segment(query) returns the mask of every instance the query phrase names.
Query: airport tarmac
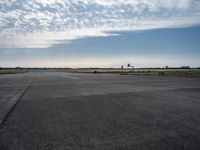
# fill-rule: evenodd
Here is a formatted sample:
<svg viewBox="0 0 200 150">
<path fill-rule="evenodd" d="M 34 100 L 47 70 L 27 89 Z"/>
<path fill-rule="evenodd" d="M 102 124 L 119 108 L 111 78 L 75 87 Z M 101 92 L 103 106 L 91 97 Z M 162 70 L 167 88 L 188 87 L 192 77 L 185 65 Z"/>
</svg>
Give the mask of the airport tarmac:
<svg viewBox="0 0 200 150">
<path fill-rule="evenodd" d="M 200 78 L 188 78 L 170 77 L 148 76 L 122 75 L 112 74 L 78 74 L 62 72 L 44 72 L 40 71 L 14 75 L 0 75 L 0 149 L 3 150 L 65 150 L 130 150 L 134 149 L 143 150 L 149 149 L 152 150 L 158 149 L 169 150 L 174 150 L 185 149 L 196 150 L 200 149 Z"/>
</svg>

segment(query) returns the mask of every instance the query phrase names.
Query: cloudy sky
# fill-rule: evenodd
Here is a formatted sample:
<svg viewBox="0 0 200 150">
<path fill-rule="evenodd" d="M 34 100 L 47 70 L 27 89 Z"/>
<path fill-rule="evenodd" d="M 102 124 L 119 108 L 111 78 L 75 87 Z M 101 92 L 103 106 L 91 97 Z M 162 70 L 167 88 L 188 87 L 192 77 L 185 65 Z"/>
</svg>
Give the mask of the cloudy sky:
<svg viewBox="0 0 200 150">
<path fill-rule="evenodd" d="M 167 0 L 163 1 L 157 0 L 0 0 L 0 66 L 5 67 L 14 67 L 18 66 L 25 67 L 117 67 L 131 63 L 138 67 L 161 67 L 166 65 L 171 66 L 189 65 L 195 67 L 200 65 L 200 0 Z"/>
</svg>

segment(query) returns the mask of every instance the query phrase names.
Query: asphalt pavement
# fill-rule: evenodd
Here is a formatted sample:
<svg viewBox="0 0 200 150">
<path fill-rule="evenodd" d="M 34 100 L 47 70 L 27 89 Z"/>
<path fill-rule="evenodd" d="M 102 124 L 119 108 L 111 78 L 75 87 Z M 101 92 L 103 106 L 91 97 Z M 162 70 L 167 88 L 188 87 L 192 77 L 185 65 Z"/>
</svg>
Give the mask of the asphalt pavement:
<svg viewBox="0 0 200 150">
<path fill-rule="evenodd" d="M 192 150 L 200 150 L 200 78 L 158 77 L 160 76 L 144 76 L 105 74 L 78 74 L 62 72 L 30 72 L 30 73 L 11 75 L 0 75 L 0 150 L 86 150 L 159 150 L 177 150 L 181 149 Z"/>
</svg>

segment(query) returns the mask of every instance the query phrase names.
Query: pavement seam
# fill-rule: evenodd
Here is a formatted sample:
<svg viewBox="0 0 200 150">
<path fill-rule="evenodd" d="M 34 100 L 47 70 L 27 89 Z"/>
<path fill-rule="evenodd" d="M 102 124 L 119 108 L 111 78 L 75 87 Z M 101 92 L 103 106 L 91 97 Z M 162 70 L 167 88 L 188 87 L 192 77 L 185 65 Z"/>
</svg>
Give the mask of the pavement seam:
<svg viewBox="0 0 200 150">
<path fill-rule="evenodd" d="M 8 110 L 7 114 L 5 116 L 1 121 L 0 119 L 0 128 L 7 119 L 14 109 L 19 102 L 23 97 L 30 87 L 34 80 L 33 78 L 30 83 L 28 85 L 24 90 L 22 93 L 13 105 L 10 109 L 11 110 Z"/>
</svg>

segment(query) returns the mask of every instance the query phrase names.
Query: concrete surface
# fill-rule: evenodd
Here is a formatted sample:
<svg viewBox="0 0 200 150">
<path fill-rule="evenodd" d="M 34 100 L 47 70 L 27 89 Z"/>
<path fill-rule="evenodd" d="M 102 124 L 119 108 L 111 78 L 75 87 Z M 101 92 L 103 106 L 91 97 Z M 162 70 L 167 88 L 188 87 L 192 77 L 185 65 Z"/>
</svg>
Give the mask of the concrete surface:
<svg viewBox="0 0 200 150">
<path fill-rule="evenodd" d="M 25 92 L 25 91 L 30 84 L 31 83 L 31 79 L 29 78 L 24 78 L 24 76 L 16 75 L 1 75 L 0 78 L 0 126 L 9 113 L 13 108 L 17 102 L 23 95 Z"/>
<path fill-rule="evenodd" d="M 133 76 L 80 74 L 76 74 L 60 72 L 35 72 L 19 75 L 6 75 L 0 76 L 0 99 L 1 108 L 7 108 L 3 101 L 9 101 L 12 97 L 26 89 L 29 84 L 33 80 L 31 85 L 0 127 L 0 149 L 5 150 L 43 150 L 55 149 L 62 150 L 66 149 L 73 150 L 79 149 L 86 150 L 117 150 L 166 149 L 170 150 L 185 149 L 192 149 L 196 150 L 200 149 L 200 78 L 194 78 L 159 77 L 153 76 Z"/>
</svg>

